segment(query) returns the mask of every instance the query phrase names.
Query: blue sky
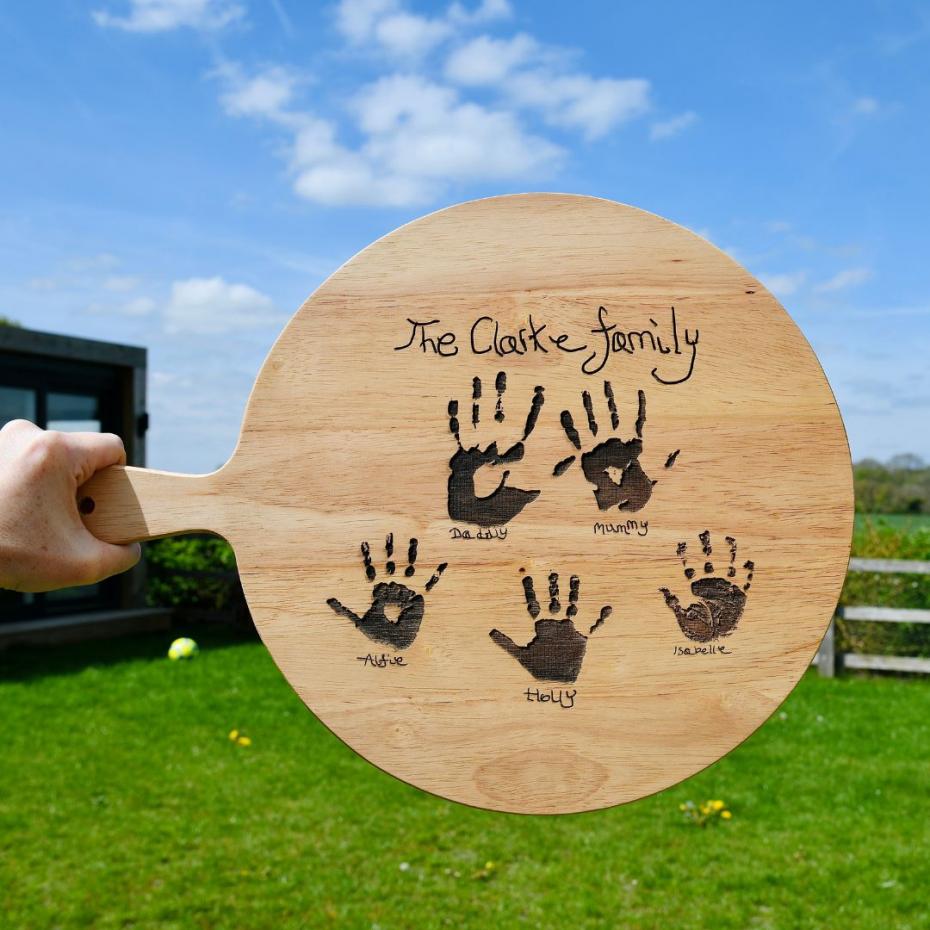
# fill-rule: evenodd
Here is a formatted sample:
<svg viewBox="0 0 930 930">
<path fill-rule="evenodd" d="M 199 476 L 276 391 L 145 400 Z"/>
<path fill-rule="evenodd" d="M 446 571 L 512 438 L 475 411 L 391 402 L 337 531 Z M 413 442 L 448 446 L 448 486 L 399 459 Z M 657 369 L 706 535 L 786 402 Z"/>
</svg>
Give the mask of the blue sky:
<svg viewBox="0 0 930 930">
<path fill-rule="evenodd" d="M 0 6 L 0 312 L 32 327 L 150 347 L 150 466 L 196 472 L 218 467 L 233 449 L 249 388 L 282 323 L 326 276 L 367 243 L 415 216 L 464 199 L 522 190 L 573 190 L 632 203 L 693 228 L 732 254 L 776 293 L 813 343 L 837 392 L 856 458 L 914 451 L 930 459 L 930 6 L 905 2 L 670 3 L 352 0 L 326 4 L 285 0 L 100 0 L 21 3 Z"/>
</svg>

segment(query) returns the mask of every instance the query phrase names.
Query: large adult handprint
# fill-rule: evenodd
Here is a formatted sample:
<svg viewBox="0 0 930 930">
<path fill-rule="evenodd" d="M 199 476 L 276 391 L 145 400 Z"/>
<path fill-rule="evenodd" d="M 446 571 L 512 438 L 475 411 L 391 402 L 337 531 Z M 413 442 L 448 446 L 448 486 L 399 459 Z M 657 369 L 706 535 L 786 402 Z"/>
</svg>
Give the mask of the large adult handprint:
<svg viewBox="0 0 930 930">
<path fill-rule="evenodd" d="M 605 511 L 615 507 L 619 510 L 634 512 L 643 508 L 651 497 L 656 482 L 648 477 L 639 461 L 643 448 L 643 430 L 646 420 L 646 400 L 644 391 L 638 390 L 638 414 L 635 423 L 635 438 L 625 441 L 614 435 L 582 453 L 583 444 L 570 410 L 561 412 L 561 423 L 568 439 L 580 455 L 583 476 L 593 485 L 595 499 L 600 510 Z M 592 398 L 588 391 L 582 391 L 582 402 L 592 440 L 599 434 L 599 426 L 595 416 Z M 619 417 L 611 382 L 604 380 L 604 390 L 612 429 L 615 433 L 619 426 Z M 565 473 L 578 457 L 574 454 L 556 464 L 553 474 L 559 476 Z M 664 468 L 670 468 L 676 462 L 680 449 L 667 456 Z"/>
<path fill-rule="evenodd" d="M 423 595 L 416 592 L 406 584 L 391 581 L 376 583 L 372 591 L 372 603 L 364 615 L 360 616 L 345 606 L 336 598 L 328 598 L 327 603 L 335 613 L 348 619 L 371 640 L 399 649 L 409 647 L 416 639 L 425 611 L 425 601 Z M 377 571 L 372 563 L 370 546 L 366 540 L 360 546 L 366 575 L 368 582 L 375 582 Z M 417 539 L 413 538 L 409 541 L 404 578 L 414 577 L 418 545 Z M 390 577 L 398 570 L 394 558 L 394 543 L 393 534 L 388 534 L 385 545 L 386 554 L 385 573 Z M 425 592 L 431 591 L 447 567 L 447 563 L 441 563 L 423 587 Z M 394 620 L 387 615 L 389 610 L 396 615 Z"/>
<path fill-rule="evenodd" d="M 458 400 L 450 400 L 448 406 L 449 426 L 458 448 L 449 462 L 451 471 L 448 483 L 448 511 L 451 519 L 486 527 L 506 524 L 539 495 L 540 490 L 526 490 L 508 485 L 509 470 L 505 470 L 496 489 L 489 495 L 479 497 L 476 492 L 475 481 L 476 473 L 485 466 L 506 465 L 522 461 L 525 450 L 524 443 L 534 430 L 545 397 L 542 386 L 536 386 L 521 438 L 501 454 L 496 441 L 482 449 L 477 443 L 465 448 L 461 440 Z M 494 417 L 495 423 L 502 424 L 505 419 L 503 396 L 506 389 L 506 374 L 500 371 L 495 379 L 496 399 Z M 471 426 L 476 429 L 480 421 L 481 379 L 475 376 L 472 389 Z"/>
<path fill-rule="evenodd" d="M 754 562 L 748 560 L 742 565 L 747 578 L 742 587 L 730 580 L 737 576 L 736 564 L 737 546 L 735 538 L 729 536 L 725 537 L 729 552 L 729 561 L 725 578 L 716 574 L 711 560 L 712 546 L 709 531 L 705 530 L 699 536 L 705 561 L 703 568 L 704 576 L 692 582 L 697 570 L 687 564 L 687 545 L 684 541 L 678 544 L 677 553 L 683 564 L 685 578 L 691 581 L 691 593 L 697 600 L 686 608 L 682 607 L 678 598 L 667 588 L 660 589 L 669 608 L 673 611 L 680 628 L 686 637 L 697 642 L 708 642 L 733 633 L 743 614 L 755 567 Z"/>
<path fill-rule="evenodd" d="M 535 636 L 524 646 L 517 645 L 510 637 L 495 629 L 489 633 L 492 640 L 514 658 L 538 680 L 573 682 L 577 679 L 586 651 L 588 637 L 577 630 L 574 624 L 581 580 L 573 575 L 570 579 L 569 602 L 564 619 L 536 619 L 541 612 L 532 577 L 526 575 L 522 580 L 528 612 L 535 623 Z M 555 617 L 561 610 L 558 575 L 552 572 L 549 576 L 549 613 Z M 588 636 L 599 628 L 612 613 L 612 607 L 606 605 L 601 608 L 599 617 L 588 631 Z"/>
</svg>

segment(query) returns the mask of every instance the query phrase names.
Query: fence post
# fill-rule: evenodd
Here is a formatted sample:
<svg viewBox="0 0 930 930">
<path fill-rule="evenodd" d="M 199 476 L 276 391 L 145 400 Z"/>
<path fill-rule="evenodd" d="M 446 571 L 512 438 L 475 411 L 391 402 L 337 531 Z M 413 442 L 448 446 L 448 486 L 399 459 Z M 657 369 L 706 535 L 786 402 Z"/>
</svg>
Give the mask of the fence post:
<svg viewBox="0 0 930 930">
<path fill-rule="evenodd" d="M 816 658 L 816 663 L 821 677 L 834 677 L 836 668 L 835 655 L 835 619 L 831 619 L 828 629 L 825 634 L 818 650 Z"/>
</svg>

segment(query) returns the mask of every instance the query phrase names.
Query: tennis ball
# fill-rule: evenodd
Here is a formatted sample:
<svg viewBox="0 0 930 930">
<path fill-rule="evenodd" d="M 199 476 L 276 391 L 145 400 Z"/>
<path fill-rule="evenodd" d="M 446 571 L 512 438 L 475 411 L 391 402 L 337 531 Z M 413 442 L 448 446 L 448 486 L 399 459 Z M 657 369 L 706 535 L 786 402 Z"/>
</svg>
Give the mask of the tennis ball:
<svg viewBox="0 0 930 930">
<path fill-rule="evenodd" d="M 192 639 L 184 637 L 176 639 L 171 643 L 168 652 L 168 658 L 173 661 L 185 659 L 189 659 L 195 656 L 199 650 L 197 643 Z"/>
</svg>

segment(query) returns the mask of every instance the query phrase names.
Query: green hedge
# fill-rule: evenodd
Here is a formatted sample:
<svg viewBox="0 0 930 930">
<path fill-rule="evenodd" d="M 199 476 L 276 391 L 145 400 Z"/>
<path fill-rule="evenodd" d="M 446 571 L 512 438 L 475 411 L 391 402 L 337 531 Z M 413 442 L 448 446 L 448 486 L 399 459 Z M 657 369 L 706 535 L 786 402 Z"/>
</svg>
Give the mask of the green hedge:
<svg viewBox="0 0 930 930">
<path fill-rule="evenodd" d="M 150 605 L 176 608 L 181 614 L 225 617 L 234 621 L 242 619 L 247 611 L 238 578 L 233 550 L 226 541 L 218 537 L 206 535 L 167 537 L 146 545 L 147 583 L 147 599 Z"/>
<path fill-rule="evenodd" d="M 848 574 L 841 597 L 841 604 L 852 606 L 871 606 L 930 609 L 930 575 L 862 573 L 857 572 Z M 841 620 L 837 624 L 840 650 L 877 654 L 930 656 L 930 624 L 873 623 Z M 853 555 L 866 558 L 897 559 L 930 561 L 930 528 L 877 517 L 869 517 L 858 524 L 853 541 Z"/>
</svg>

